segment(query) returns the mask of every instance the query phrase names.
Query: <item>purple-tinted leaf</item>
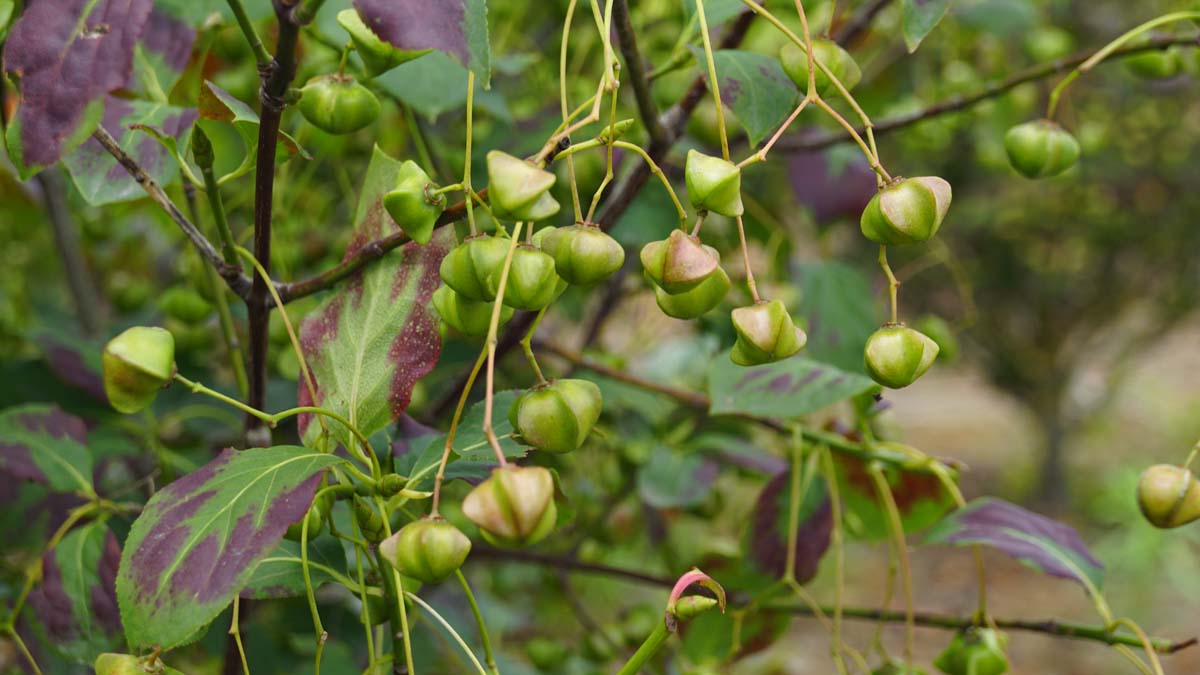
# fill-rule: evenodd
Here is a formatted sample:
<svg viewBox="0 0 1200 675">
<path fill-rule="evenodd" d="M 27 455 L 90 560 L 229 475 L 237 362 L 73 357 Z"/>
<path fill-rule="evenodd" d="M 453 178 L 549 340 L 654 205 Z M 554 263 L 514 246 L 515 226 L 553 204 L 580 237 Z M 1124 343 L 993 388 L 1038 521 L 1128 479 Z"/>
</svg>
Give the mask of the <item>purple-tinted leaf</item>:
<svg viewBox="0 0 1200 675">
<path fill-rule="evenodd" d="M 708 385 L 711 398 L 711 413 L 715 415 L 726 414 L 747 414 L 760 416 L 792 418 L 808 414 L 838 402 L 866 392 L 878 389 L 878 385 L 864 375 L 840 370 L 832 366 L 799 357 L 794 357 L 767 365 L 744 367 L 732 363 L 727 353 L 714 357 L 709 368 Z"/>
<path fill-rule="evenodd" d="M 170 91 L 187 67 L 197 32 L 188 23 L 161 7 L 155 5 L 135 47 L 134 68 L 124 88 L 147 99 L 163 103 L 167 102 Z"/>
<path fill-rule="evenodd" d="M 9 409 L 0 414 L 0 472 L 13 478 L 41 483 L 56 491 L 88 494 L 92 493 L 92 458 L 86 446 L 86 431 L 83 421 L 51 405 L 31 404 Z"/>
<path fill-rule="evenodd" d="M 146 171 L 159 185 L 168 185 L 178 180 L 180 173 L 179 165 L 167 148 L 150 135 L 139 133 L 134 126 L 153 128 L 158 135 L 172 138 L 178 147 L 186 147 L 197 115 L 196 110 L 173 107 L 165 104 L 108 97 L 106 101 L 102 125 L 118 142 Z M 64 163 L 84 199 L 96 205 L 142 198 L 146 195 L 142 188 L 95 139 L 90 138 L 73 153 L 64 158 Z"/>
<path fill-rule="evenodd" d="M 30 4 L 13 27 L 4 48 L 4 72 L 19 82 L 21 103 L 7 130 L 6 137 L 10 157 L 24 179 L 53 164 L 84 140 L 100 120 L 105 95 L 125 85 L 131 73 L 136 42 L 151 13 L 153 0 L 54 0 Z"/>
<path fill-rule="evenodd" d="M 856 458 L 839 455 L 835 458 L 838 473 L 846 530 L 851 536 L 867 539 L 883 539 L 889 536 L 890 528 L 889 521 L 874 482 L 864 463 Z M 954 507 L 954 502 L 935 476 L 888 467 L 883 471 L 901 516 L 906 533 L 926 529 Z"/>
<path fill-rule="evenodd" d="M 795 108 L 799 97 L 795 86 L 783 70 L 779 60 L 775 57 L 744 50 L 720 50 L 713 53 L 721 94 L 722 102 L 732 110 L 747 133 L 752 146 L 772 134 Z M 703 50 L 692 48 L 700 65 L 704 63 Z"/>
<path fill-rule="evenodd" d="M 486 86 L 490 79 L 490 48 L 488 34 L 486 0 L 354 0 L 354 5 L 363 21 L 378 37 L 398 48 L 408 51 L 436 49 L 453 57 L 473 71 Z"/>
<path fill-rule="evenodd" d="M 759 496 L 752 517 L 751 527 L 746 540 L 747 558 L 755 568 L 776 578 L 784 574 L 788 553 L 788 530 L 790 514 L 791 482 L 791 470 L 784 470 L 766 484 Z M 806 583 L 816 575 L 820 561 L 829 546 L 832 529 L 832 510 L 824 482 L 816 479 L 810 481 L 807 489 L 801 497 L 798 516 L 799 530 L 796 542 L 796 555 L 793 570 L 797 582 Z"/>
<path fill-rule="evenodd" d="M 414 384 L 434 367 L 441 352 L 441 342 L 431 304 L 432 293 L 440 285 L 439 264 L 454 240 L 453 228 L 441 228 L 426 246 L 412 242 L 355 274 L 332 293 L 321 306 L 309 313 L 300 328 L 300 341 L 316 384 L 317 404 L 355 421 L 359 430 L 369 437 L 388 426 L 406 409 Z M 347 257 L 371 240 L 399 230 L 382 205 L 382 196 L 394 186 L 400 163 L 376 148 L 364 180 Z M 307 445 L 318 443 L 322 427 L 306 414 L 299 421 L 302 437 Z M 333 423 L 326 424 L 335 439 L 348 447 L 352 442 L 346 430 Z M 299 384 L 300 405 L 311 405 L 312 399 L 305 381 Z"/>
<path fill-rule="evenodd" d="M 252 599 L 267 599 L 299 596 L 305 594 L 306 588 L 302 567 L 301 547 L 298 542 L 285 540 L 259 562 L 246 586 L 240 591 L 240 597 Z M 333 573 L 346 574 L 346 560 L 345 551 L 340 540 L 329 536 L 310 540 L 308 549 L 309 577 L 314 589 L 335 580 Z"/>
<path fill-rule="evenodd" d="M 660 445 L 654 450 L 646 464 L 639 468 L 637 476 L 638 492 L 644 502 L 650 506 L 659 509 L 692 507 L 698 505 L 707 497 L 718 474 L 718 464 L 696 453 L 685 454 Z"/>
<path fill-rule="evenodd" d="M 62 657 L 81 664 L 91 664 L 99 654 L 114 649 L 121 641 L 121 624 L 115 592 L 115 581 L 121 553 L 117 540 L 104 522 L 93 521 L 68 533 L 55 548 L 43 556 L 42 582 L 29 594 L 29 605 L 37 620 L 31 623 L 41 639 Z"/>
<path fill-rule="evenodd" d="M 107 399 L 103 386 L 100 357 L 102 346 L 72 335 L 47 332 L 39 335 L 36 340 L 41 346 L 44 357 L 50 370 L 64 382 L 86 392 L 98 401 L 107 405 Z"/>
<path fill-rule="evenodd" d="M 927 534 L 923 543 L 938 543 L 960 545 L 980 544 L 998 549 L 1012 556 L 1028 566 L 1045 574 L 1078 581 L 1091 591 L 1101 588 L 1104 572 L 1103 565 L 1090 551 L 1074 528 L 1000 499 L 987 497 L 975 500 L 948 516 Z"/>
<path fill-rule="evenodd" d="M 133 649 L 157 646 L 168 649 L 198 637 L 198 632 L 226 607 L 248 582 L 259 562 L 278 546 L 287 528 L 307 513 L 325 470 L 342 459 L 291 445 L 237 451 L 229 448 L 212 461 L 155 493 L 134 523 L 125 544 L 117 580 L 117 591 L 127 640 Z"/>
</svg>

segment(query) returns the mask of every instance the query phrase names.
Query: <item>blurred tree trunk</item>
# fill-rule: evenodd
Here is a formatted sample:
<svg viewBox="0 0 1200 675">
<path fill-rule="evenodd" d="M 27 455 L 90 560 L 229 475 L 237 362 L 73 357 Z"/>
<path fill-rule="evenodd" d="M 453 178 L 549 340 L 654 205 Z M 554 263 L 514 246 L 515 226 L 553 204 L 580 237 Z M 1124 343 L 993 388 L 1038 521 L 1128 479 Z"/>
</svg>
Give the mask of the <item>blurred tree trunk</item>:
<svg viewBox="0 0 1200 675">
<path fill-rule="evenodd" d="M 1060 510 L 1067 505 L 1069 494 L 1068 476 L 1065 466 L 1065 449 L 1068 433 L 1061 403 L 1061 387 L 1055 385 L 1035 407 L 1034 411 L 1043 439 L 1043 452 L 1038 485 L 1035 495 L 1038 502 L 1053 511 Z"/>
</svg>

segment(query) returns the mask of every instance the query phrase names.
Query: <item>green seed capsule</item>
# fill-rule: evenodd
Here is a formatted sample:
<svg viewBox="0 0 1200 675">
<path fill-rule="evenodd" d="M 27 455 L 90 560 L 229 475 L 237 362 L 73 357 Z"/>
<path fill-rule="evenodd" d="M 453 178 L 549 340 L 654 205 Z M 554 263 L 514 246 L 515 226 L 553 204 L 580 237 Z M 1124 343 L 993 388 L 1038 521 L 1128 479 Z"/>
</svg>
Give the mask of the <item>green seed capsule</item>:
<svg viewBox="0 0 1200 675">
<path fill-rule="evenodd" d="M 468 238 L 449 252 L 443 259 L 440 268 L 440 276 L 446 284 L 465 299 L 480 302 L 489 302 L 495 299 L 497 293 L 500 275 L 508 252 L 509 240 L 493 237 L 489 235 L 477 235 Z"/>
<path fill-rule="evenodd" d="M 383 205 L 393 220 L 413 241 L 423 245 L 429 242 L 437 220 L 444 210 L 446 203 L 445 195 L 434 195 L 432 191 L 437 187 L 421 167 L 411 160 L 407 160 L 401 165 L 397 175 L 396 186 L 383 197 Z"/>
<path fill-rule="evenodd" d="M 1080 155 L 1080 145 L 1072 135 L 1056 123 L 1045 119 L 1023 123 L 1012 128 L 1005 134 L 1005 147 L 1011 165 L 1019 173 L 1028 178 L 1038 178 L 1054 176 L 1062 173 L 1072 167 L 1077 162 Z"/>
<path fill-rule="evenodd" d="M 553 257 L 558 275 L 571 284 L 582 286 L 592 286 L 609 277 L 622 267 L 625 257 L 625 251 L 619 242 L 596 226 L 588 224 L 580 224 L 551 230 L 536 241 L 542 250 Z"/>
<path fill-rule="evenodd" d="M 429 517 L 410 523 L 380 543 L 379 549 L 384 558 L 402 574 L 428 584 L 440 583 L 461 567 L 470 551 L 472 542 L 453 525 L 439 517 Z"/>
<path fill-rule="evenodd" d="M 555 261 L 550 255 L 531 245 L 521 244 L 514 250 L 504 295 L 504 304 L 517 309 L 536 311 L 545 307 L 557 297 L 560 280 L 556 272 Z"/>
<path fill-rule="evenodd" d="M 128 414 L 137 412 L 149 406 L 163 387 L 171 381 L 175 370 L 174 351 L 175 347 L 174 338 L 170 332 L 161 328 L 136 326 L 128 329 L 108 342 L 102 354 L 102 366 L 105 391 L 110 403 L 117 411 Z"/>
<path fill-rule="evenodd" d="M 698 238 L 677 229 L 672 232 L 668 239 L 647 243 L 641 251 L 640 256 L 645 274 L 650 281 L 668 293 L 674 294 L 688 291 L 696 287 L 716 272 L 719 267 L 719 255 L 710 247 L 702 245 Z"/>
<path fill-rule="evenodd" d="M 952 192 L 949 183 L 938 177 L 919 177 L 906 179 L 898 179 L 875 195 L 864 211 L 861 218 L 861 230 L 869 240 L 886 245 L 903 245 L 926 241 L 934 236 L 940 227 L 951 202 Z"/>
<path fill-rule="evenodd" d="M 812 39 L 813 56 L 818 62 L 825 65 L 837 78 L 849 92 L 861 81 L 861 70 L 854 58 L 844 49 L 834 41 L 822 38 Z M 802 47 L 789 42 L 781 49 L 780 60 L 785 72 L 803 94 L 808 92 L 809 65 L 808 55 Z M 817 93 L 823 97 L 836 93 L 836 86 L 826 73 L 818 67 L 814 78 Z"/>
<path fill-rule="evenodd" d="M 972 627 L 956 635 L 948 646 L 934 662 L 934 665 L 948 675 L 1001 675 L 1008 671 L 1008 662 L 1004 652 L 1007 645 L 1007 635 L 992 629 Z"/>
<path fill-rule="evenodd" d="M 731 287 L 731 282 L 727 274 L 722 268 L 718 267 L 715 273 L 690 290 L 671 295 L 659 287 L 655 287 L 655 298 L 660 309 L 666 314 L 674 318 L 687 320 L 699 318 L 719 305 Z"/>
<path fill-rule="evenodd" d="M 732 320 L 737 338 L 731 354 L 732 361 L 738 365 L 749 366 L 763 364 L 781 360 L 791 356 L 803 348 L 807 340 L 806 334 L 795 323 L 780 299 L 732 310 Z"/>
<path fill-rule="evenodd" d="M 1156 527 L 1166 529 L 1178 527 L 1200 519 L 1200 482 L 1196 481 L 1190 470 L 1180 466 L 1160 464 L 1147 468 L 1142 474 L 1138 483 L 1137 496 L 1138 505 L 1146 520 Z"/>
<path fill-rule="evenodd" d="M 910 385 L 930 369 L 940 350 L 936 342 L 916 330 L 900 325 L 888 325 L 877 330 L 867 341 L 864 355 L 864 359 L 867 372 L 876 382 L 894 389 L 902 388 Z"/>
<path fill-rule="evenodd" d="M 554 499 L 554 479 L 547 469 L 535 466 L 521 467 L 510 465 L 493 470 L 492 475 L 472 490 L 462 502 L 463 514 L 479 527 L 484 538 L 494 545 L 511 548 L 529 545 L 541 540 L 552 531 L 558 515 Z"/>
<path fill-rule="evenodd" d="M 1169 79 L 1179 75 L 1183 68 L 1183 63 L 1180 53 L 1173 48 L 1144 51 L 1125 57 L 1123 61 L 1129 72 L 1140 78 L 1148 80 L 1158 80 Z"/>
<path fill-rule="evenodd" d="M 337 135 L 351 133 L 366 127 L 378 118 L 381 108 L 377 99 L 371 91 L 348 75 L 332 74 L 313 78 L 302 89 L 298 108 L 308 122 L 328 133 Z"/>
<path fill-rule="evenodd" d="M 744 210 L 740 192 L 741 169 L 731 162 L 718 157 L 709 156 L 692 149 L 687 156 L 685 174 L 688 195 L 693 207 L 699 211 L 707 211 L 731 217 L 741 216 Z"/>
<path fill-rule="evenodd" d="M 573 451 L 583 444 L 599 417 L 602 409 L 602 397 L 599 388 L 590 381 L 578 379 L 561 379 L 525 392 L 515 400 L 509 411 L 509 420 L 520 436 L 521 441 L 546 452 L 563 453 Z"/>
<path fill-rule="evenodd" d="M 442 285 L 432 295 L 432 304 L 445 325 L 462 334 L 472 336 L 486 335 L 489 330 L 494 301 L 479 302 L 466 299 L 448 286 Z M 499 326 L 504 324 L 512 317 L 514 309 L 502 303 L 499 318 Z"/>
<path fill-rule="evenodd" d="M 560 207 L 557 201 L 548 192 L 557 179 L 553 173 L 540 169 L 521 159 L 494 149 L 487 156 L 487 166 L 489 178 L 488 194 L 492 211 L 497 217 L 521 221 L 534 221 L 547 218 L 557 213 Z"/>
</svg>

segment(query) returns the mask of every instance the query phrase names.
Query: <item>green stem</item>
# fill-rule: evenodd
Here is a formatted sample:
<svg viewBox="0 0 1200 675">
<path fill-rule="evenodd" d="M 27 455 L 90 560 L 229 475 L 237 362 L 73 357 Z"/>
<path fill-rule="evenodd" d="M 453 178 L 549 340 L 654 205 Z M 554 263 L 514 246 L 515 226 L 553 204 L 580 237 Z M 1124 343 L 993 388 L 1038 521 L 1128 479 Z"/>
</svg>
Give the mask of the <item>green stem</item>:
<svg viewBox="0 0 1200 675">
<path fill-rule="evenodd" d="M 43 675 L 43 671 L 41 670 L 34 657 L 23 640 L 14 628 L 6 627 L 3 632 L 8 634 L 28 663 L 35 675 Z"/>
<path fill-rule="evenodd" d="M 686 223 L 687 219 L 687 213 L 672 186 L 669 180 L 658 165 L 642 147 L 626 141 L 616 140 L 613 145 L 633 152 L 637 154 L 644 160 L 651 171 L 661 182 L 666 190 L 679 216 L 681 223 Z"/>
<path fill-rule="evenodd" d="M 570 0 L 566 12 L 563 28 L 560 51 L 559 70 L 560 107 L 563 120 L 562 124 L 566 127 L 569 113 L 567 91 L 567 58 L 570 39 L 570 29 L 577 4 L 577 0 Z M 583 217 L 573 158 L 568 156 L 567 161 L 568 180 L 570 185 L 573 209 L 576 222 L 582 221 Z"/>
<path fill-rule="evenodd" d="M 222 245 L 223 258 L 228 265 L 235 266 L 239 264 L 236 250 L 237 246 L 230 227 L 217 180 L 211 164 L 200 167 L 204 184 L 206 197 L 214 218 Z"/>
<path fill-rule="evenodd" d="M 549 306 L 543 308 L 537 313 L 526 334 L 520 343 L 527 360 L 534 372 L 538 384 L 545 384 L 547 381 L 538 363 L 532 348 L 532 339 Z"/>
<path fill-rule="evenodd" d="M 913 621 L 914 605 L 911 570 L 903 524 L 899 510 L 887 478 L 880 464 L 876 463 L 869 466 L 869 471 L 879 497 L 884 505 L 890 528 L 893 547 L 899 560 L 905 603 L 905 658 L 907 666 L 912 668 L 915 639 L 915 625 Z"/>
<path fill-rule="evenodd" d="M 491 675 L 500 675 L 494 657 L 485 623 L 474 595 L 464 574 L 460 569 L 455 571 L 458 579 L 471 608 L 477 624 L 488 670 Z"/>
<path fill-rule="evenodd" d="M 503 263 L 497 287 L 497 294 L 493 306 L 486 343 L 487 351 L 485 401 L 485 408 L 483 424 L 483 431 L 496 456 L 500 467 L 505 467 L 507 462 L 492 425 L 494 390 L 494 376 L 498 328 L 502 305 L 514 254 L 518 244 L 523 223 L 518 221 L 514 226 L 505 259 Z"/>
<path fill-rule="evenodd" d="M 398 651 L 403 651 L 408 675 L 417 675 L 414 667 L 409 624 L 404 600 L 405 594 L 400 573 L 384 559 L 377 547 L 375 553 L 377 563 L 389 595 L 389 599 L 394 600 L 391 607 L 393 638 L 393 659 Z M 386 537 L 391 537 L 391 525 L 381 498 L 377 497 L 376 504 L 380 508 Z M 396 631 L 397 619 L 400 630 Z"/>
<path fill-rule="evenodd" d="M 471 663 L 481 675 L 488 675 L 480 662 L 461 636 L 446 619 L 432 607 L 418 596 L 410 592 L 403 593 L 416 604 L 420 606 L 436 620 L 452 637 L 466 655 Z"/>
<path fill-rule="evenodd" d="M 889 285 L 890 317 L 891 315 L 890 323 L 894 324 L 898 324 L 898 289 L 900 285 L 889 264 L 887 256 L 887 249 L 886 245 L 881 245 L 879 251 L 878 262 L 885 275 L 888 280 Z"/>
<path fill-rule="evenodd" d="M 465 202 L 470 234 L 477 234 L 477 228 L 474 215 L 473 194 L 471 179 L 473 119 L 474 88 L 475 84 L 474 71 L 468 70 L 468 76 L 466 102 L 466 108 L 464 164 L 463 178 L 461 184 L 467 196 Z"/>
<path fill-rule="evenodd" d="M 1050 94 L 1046 115 L 1047 119 L 1053 119 L 1062 94 L 1073 81 L 1102 61 L 1126 43 L 1146 32 L 1156 27 L 1177 21 L 1192 19 L 1200 19 L 1200 12 L 1182 11 L 1167 14 L 1150 20 L 1133 28 L 1110 42 L 1099 50 L 1091 57 L 1074 69 L 1057 84 Z"/>
<path fill-rule="evenodd" d="M 618 675 L 637 675 L 641 669 L 661 648 L 670 635 L 665 620 L 657 623 L 654 629 L 638 649 L 625 664 L 618 673 Z"/>
<path fill-rule="evenodd" d="M 837 475 L 833 463 L 831 453 L 827 447 L 821 447 L 818 451 L 821 456 L 822 472 L 824 476 L 831 506 L 831 515 L 832 527 L 830 544 L 834 551 L 835 562 L 834 601 L 831 635 L 831 651 L 839 673 L 844 675 L 848 672 L 842 655 L 841 629 L 843 616 L 844 564 L 845 557 L 840 494 Z"/>
<path fill-rule="evenodd" d="M 709 88 L 712 94 L 717 118 L 718 131 L 720 138 L 723 158 L 728 161 L 730 157 L 729 146 L 719 85 L 704 6 L 704 0 L 695 0 L 696 8 L 705 56 L 709 82 Z"/>
<path fill-rule="evenodd" d="M 617 135 L 616 131 L 617 93 L 615 89 L 611 95 L 610 116 L 609 126 L 606 135 L 607 139 L 605 144 L 607 148 L 606 157 L 606 171 L 604 177 L 594 193 L 586 218 L 586 222 L 591 222 L 604 191 L 612 181 L 614 176 L 613 162 L 614 158 L 614 145 Z M 532 226 L 529 231 L 532 232 Z"/>
<path fill-rule="evenodd" d="M 246 11 L 241 0 L 226 0 L 230 7 L 241 30 L 255 57 L 256 63 L 260 66 L 264 66 L 272 62 L 272 57 L 263 44 Z"/>
</svg>

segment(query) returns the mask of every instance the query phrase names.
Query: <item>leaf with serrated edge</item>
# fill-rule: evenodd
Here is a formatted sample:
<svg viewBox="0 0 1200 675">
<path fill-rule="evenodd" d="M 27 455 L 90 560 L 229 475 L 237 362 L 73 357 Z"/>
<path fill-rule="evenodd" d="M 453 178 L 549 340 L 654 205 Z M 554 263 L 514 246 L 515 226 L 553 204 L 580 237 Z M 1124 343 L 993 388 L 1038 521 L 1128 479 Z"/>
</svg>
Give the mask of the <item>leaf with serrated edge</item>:
<svg viewBox="0 0 1200 675">
<path fill-rule="evenodd" d="M 486 0 L 353 0 L 363 22 L 380 38 L 398 48 L 410 51 L 435 49 L 448 54 L 473 71 L 485 87 L 490 83 L 491 63 Z"/>
<path fill-rule="evenodd" d="M 1074 528 L 1000 499 L 987 497 L 975 500 L 946 517 L 927 534 L 923 543 L 963 545 L 979 544 L 1003 551 L 1026 565 L 1047 575 L 1078 581 L 1090 591 L 1097 591 L 1103 583 L 1104 566 L 1090 551 Z"/>
<path fill-rule="evenodd" d="M 57 491 L 90 494 L 92 490 L 92 457 L 86 445 L 86 431 L 83 421 L 53 405 L 31 404 L 5 410 L 0 416 L 0 471 L 20 480 L 28 480 L 43 484 Z"/>
<path fill-rule="evenodd" d="M 19 83 L 21 102 L 6 131 L 6 140 L 10 157 L 22 178 L 27 178 L 57 161 L 85 140 L 100 120 L 104 95 L 125 85 L 132 70 L 135 45 L 151 13 L 154 0 L 56 0 L 30 4 L 12 28 L 4 47 L 4 73 Z"/>
<path fill-rule="evenodd" d="M 154 180 L 161 185 L 169 185 L 179 179 L 179 167 L 168 148 L 161 145 L 152 137 L 133 130 L 133 125 L 153 127 L 157 133 L 170 138 L 179 146 L 186 146 L 197 114 L 194 110 L 174 107 L 165 104 L 108 97 L 106 101 L 103 126 Z M 84 199 L 93 205 L 98 205 L 141 198 L 145 196 L 143 188 L 96 139 L 88 139 L 76 151 L 64 158 L 63 162 Z"/>
<path fill-rule="evenodd" d="M 159 647 L 168 649 L 188 642 L 232 601 L 251 577 L 257 564 L 279 544 L 288 526 L 306 515 L 325 470 L 343 460 L 293 445 L 243 450 L 226 449 L 215 459 L 156 493 L 135 521 L 126 540 L 117 579 L 117 593 L 128 643 L 135 648 Z"/>
<path fill-rule="evenodd" d="M 49 551 L 43 558 L 41 583 L 30 593 L 28 601 L 34 617 L 34 628 L 43 642 L 66 659 L 81 664 L 91 664 L 99 654 L 116 648 L 121 642 L 121 623 L 115 595 L 115 580 L 121 552 L 115 537 L 103 521 L 93 521 L 69 531 L 53 550 Z"/>
<path fill-rule="evenodd" d="M 739 366 L 731 362 L 727 352 L 715 357 L 710 366 L 708 380 L 712 414 L 745 414 L 769 417 L 793 418 L 808 414 L 860 394 L 878 389 L 878 385 L 864 375 L 843 371 L 831 366 L 800 357 L 793 357 L 774 363 L 750 367 Z"/>
</svg>

